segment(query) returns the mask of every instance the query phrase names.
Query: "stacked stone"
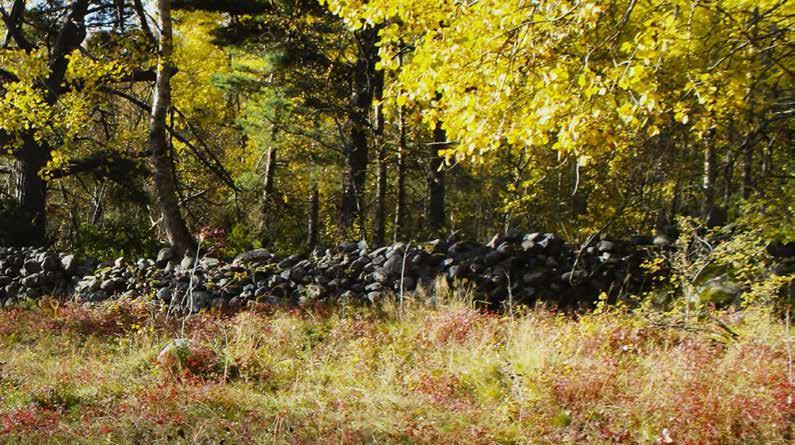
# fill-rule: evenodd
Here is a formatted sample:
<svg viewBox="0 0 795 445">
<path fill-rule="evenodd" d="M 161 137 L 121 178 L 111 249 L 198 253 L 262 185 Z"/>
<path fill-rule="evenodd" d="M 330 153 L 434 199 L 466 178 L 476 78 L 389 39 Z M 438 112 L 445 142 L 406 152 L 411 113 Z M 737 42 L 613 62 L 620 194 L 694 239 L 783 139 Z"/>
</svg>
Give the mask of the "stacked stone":
<svg viewBox="0 0 795 445">
<path fill-rule="evenodd" d="M 653 250 L 667 248 L 671 241 L 664 236 L 652 237 L 638 236 L 626 241 L 599 239 L 582 246 L 570 246 L 553 233 L 541 233 L 497 235 L 486 245 L 462 239 L 457 232 L 448 237 L 423 243 L 400 243 L 373 249 L 364 241 L 344 243 L 328 249 L 317 249 L 309 254 L 278 257 L 264 248 L 244 253 L 230 262 L 205 256 L 176 257 L 170 249 L 162 249 L 156 259 L 141 259 L 134 262 L 121 258 L 93 267 L 91 262 L 78 262 L 74 256 L 29 248 L 0 248 L 0 304 L 10 306 L 21 300 L 48 296 L 77 299 L 84 302 L 96 302 L 114 298 L 135 297 L 150 298 L 153 303 L 183 311 L 198 311 L 211 307 L 223 310 L 243 307 L 252 302 L 283 306 L 309 305 L 323 300 L 374 303 L 402 292 L 412 292 L 420 286 L 430 290 L 440 278 L 472 288 L 478 299 L 490 307 L 496 308 L 508 301 L 530 304 L 540 299 L 568 306 L 592 302 L 604 291 L 611 297 L 643 291 L 652 283 L 640 266 Z M 737 301 L 742 290 L 722 275 L 702 285 L 705 294 L 719 293 L 722 301 Z M 790 244 L 770 247 L 770 254 L 779 259 L 780 267 L 791 270 L 795 261 L 795 248 Z"/>
<path fill-rule="evenodd" d="M 191 255 L 177 259 L 169 249 L 162 250 L 156 260 L 140 260 L 131 265 L 122 258 L 102 265 L 95 272 L 78 283 L 76 290 L 78 298 L 84 301 L 96 301 L 125 296 L 150 296 L 163 305 L 196 311 L 209 307 L 222 309 L 242 307 L 252 301 L 282 306 L 307 305 L 316 301 L 341 299 L 347 301 L 375 302 L 394 294 L 414 291 L 419 286 L 432 287 L 438 277 L 472 287 L 484 302 L 495 308 L 509 299 L 517 303 L 531 303 L 539 298 L 569 305 L 590 301 L 602 292 L 636 291 L 644 285 L 639 265 L 645 256 L 643 245 L 652 241 L 645 238 L 623 243 L 604 240 L 574 250 L 553 233 L 496 236 L 486 245 L 460 239 L 458 234 L 420 244 L 399 243 L 371 250 L 365 241 L 346 243 L 306 255 L 294 255 L 282 259 L 263 248 L 240 255 L 231 262 Z"/>
<path fill-rule="evenodd" d="M 0 303 L 9 307 L 19 300 L 38 298 L 44 296 L 66 297 L 73 293 L 75 280 L 82 274 L 90 273 L 91 269 L 83 264 L 78 264 L 74 256 L 54 253 L 43 249 L 25 248 L 0 248 Z"/>
</svg>

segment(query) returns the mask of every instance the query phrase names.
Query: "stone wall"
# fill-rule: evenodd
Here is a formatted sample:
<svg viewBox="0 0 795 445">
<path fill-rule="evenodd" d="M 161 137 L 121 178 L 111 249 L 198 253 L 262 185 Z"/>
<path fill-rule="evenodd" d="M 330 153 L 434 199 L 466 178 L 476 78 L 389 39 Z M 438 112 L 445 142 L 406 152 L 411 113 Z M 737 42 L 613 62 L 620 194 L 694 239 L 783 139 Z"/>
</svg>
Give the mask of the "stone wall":
<svg viewBox="0 0 795 445">
<path fill-rule="evenodd" d="M 33 249 L 0 249 L 0 298 L 7 306 L 20 299 L 50 295 L 90 302 L 129 296 L 146 296 L 164 304 L 195 311 L 209 307 L 226 308 L 243 307 L 251 301 L 280 305 L 297 305 L 330 299 L 366 302 L 375 302 L 401 292 L 412 292 L 419 286 L 431 288 L 439 277 L 472 287 L 485 304 L 494 308 L 510 298 L 517 303 L 531 303 L 539 299 L 569 306 L 592 302 L 602 291 L 612 295 L 638 291 L 648 284 L 639 266 L 650 250 L 666 244 L 667 240 L 638 237 L 626 242 L 600 240 L 585 249 L 573 249 L 554 234 L 531 233 L 496 237 L 486 245 L 460 239 L 458 235 L 417 244 L 400 243 L 372 249 L 365 242 L 350 242 L 306 255 L 279 257 L 264 249 L 247 252 L 230 261 L 198 255 L 175 258 L 169 249 L 163 249 L 156 259 L 129 260 L 122 258 L 93 267 L 90 262 L 80 262 L 72 256 Z"/>
<path fill-rule="evenodd" d="M 0 300 L 3 304 L 10 305 L 19 299 L 36 298 L 46 295 L 50 295 L 58 297 L 67 297 L 73 294 L 76 279 L 86 274 L 92 273 L 92 269 L 81 263 L 72 255 L 58 254 L 39 249 L 27 248 L 0 248 Z"/>
</svg>

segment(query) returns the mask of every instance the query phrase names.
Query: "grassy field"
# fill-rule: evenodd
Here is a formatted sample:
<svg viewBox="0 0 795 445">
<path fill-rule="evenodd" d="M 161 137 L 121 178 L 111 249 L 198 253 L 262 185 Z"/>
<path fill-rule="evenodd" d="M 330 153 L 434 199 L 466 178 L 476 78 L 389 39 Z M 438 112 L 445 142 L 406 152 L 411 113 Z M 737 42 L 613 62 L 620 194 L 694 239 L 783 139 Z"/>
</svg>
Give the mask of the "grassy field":
<svg viewBox="0 0 795 445">
<path fill-rule="evenodd" d="M 194 444 L 281 443 L 499 443 L 790 444 L 794 415 L 787 324 L 760 311 L 715 314 L 737 336 L 735 340 L 714 322 L 672 327 L 666 318 L 609 310 L 574 318 L 541 308 L 507 315 L 485 314 L 458 300 L 433 306 L 408 303 L 402 308 L 281 311 L 253 310 L 234 315 L 206 314 L 182 322 L 148 310 L 135 301 L 92 309 L 46 302 L 35 308 L 0 311 L 0 442 L 9 444 L 46 443 Z M 187 339 L 169 353 L 158 353 L 175 338 Z"/>
</svg>

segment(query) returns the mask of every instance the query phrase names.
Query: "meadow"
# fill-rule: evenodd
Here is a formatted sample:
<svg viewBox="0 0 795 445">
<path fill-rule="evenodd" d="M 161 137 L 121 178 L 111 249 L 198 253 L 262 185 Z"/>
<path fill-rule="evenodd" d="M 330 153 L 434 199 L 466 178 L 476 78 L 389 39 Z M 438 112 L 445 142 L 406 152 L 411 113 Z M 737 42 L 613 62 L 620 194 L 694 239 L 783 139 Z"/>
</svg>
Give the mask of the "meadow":
<svg viewBox="0 0 795 445">
<path fill-rule="evenodd" d="M 604 307 L 587 314 L 562 314 L 542 306 L 494 314 L 477 310 L 467 294 L 448 290 L 431 300 L 419 298 L 381 307 L 320 307 L 280 311 L 262 306 L 234 314 L 204 313 L 185 319 L 173 318 L 138 301 L 106 303 L 92 308 L 46 300 L 32 307 L 0 311 L 0 442 L 11 444 L 159 444 L 361 443 L 560 444 L 791 444 L 794 413 L 793 400 L 791 340 L 788 321 L 761 309 L 715 312 L 687 321 L 649 310 Z"/>
</svg>

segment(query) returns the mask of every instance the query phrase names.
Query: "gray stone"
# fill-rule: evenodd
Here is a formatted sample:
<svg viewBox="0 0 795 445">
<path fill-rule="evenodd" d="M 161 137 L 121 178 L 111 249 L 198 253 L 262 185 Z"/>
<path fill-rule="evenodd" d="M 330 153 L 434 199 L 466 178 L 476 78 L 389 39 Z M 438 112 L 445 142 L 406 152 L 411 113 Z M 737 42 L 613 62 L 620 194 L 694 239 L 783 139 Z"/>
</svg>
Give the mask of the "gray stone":
<svg viewBox="0 0 795 445">
<path fill-rule="evenodd" d="M 620 262 L 620 257 L 613 253 L 609 252 L 604 252 L 597 258 L 603 263 L 609 263 L 616 264 Z"/>
<path fill-rule="evenodd" d="M 547 274 L 543 271 L 534 271 L 532 272 L 528 272 L 524 274 L 522 279 L 525 284 L 533 284 L 543 282 Z"/>
<path fill-rule="evenodd" d="M 548 267 L 553 269 L 557 269 L 560 268 L 560 264 L 558 260 L 554 257 L 553 256 L 549 256 L 544 259 L 544 264 Z"/>
<path fill-rule="evenodd" d="M 123 290 L 124 282 L 118 279 L 109 279 L 103 281 L 100 285 L 100 289 L 110 294 Z"/>
<path fill-rule="evenodd" d="M 468 273 L 468 268 L 459 265 L 455 265 L 449 268 L 448 273 L 449 278 L 454 279 L 462 279 L 467 277 Z"/>
<path fill-rule="evenodd" d="M 398 255 L 390 257 L 385 263 L 383 267 L 384 271 L 388 274 L 395 275 L 400 275 L 403 268 L 403 255 L 397 256 Z"/>
<path fill-rule="evenodd" d="M 277 265 L 278 268 L 283 269 L 287 269 L 297 264 L 301 261 L 301 259 L 299 255 L 292 255 L 280 261 Z"/>
<path fill-rule="evenodd" d="M 655 237 L 653 241 L 654 246 L 659 247 L 664 247 L 668 246 L 672 243 L 670 239 L 667 235 L 661 234 Z"/>
<path fill-rule="evenodd" d="M 367 298 L 371 303 L 376 304 L 381 300 L 383 296 L 382 292 L 374 291 L 375 292 L 371 292 L 367 293 Z"/>
<path fill-rule="evenodd" d="M 357 250 L 359 250 L 359 246 L 358 242 L 350 242 L 352 243 L 347 243 L 341 244 L 337 247 L 339 252 L 344 252 L 348 253 L 353 252 Z"/>
<path fill-rule="evenodd" d="M 102 290 L 97 290 L 99 291 L 87 293 L 82 299 L 83 301 L 92 302 L 99 302 L 107 300 L 109 298 L 108 293 Z"/>
<path fill-rule="evenodd" d="M 720 306 L 724 306 L 729 304 L 738 302 L 743 293 L 742 287 L 737 283 L 725 276 L 719 276 L 708 281 L 697 288 L 699 299 L 701 303 L 711 303 Z"/>
<path fill-rule="evenodd" d="M 460 241 L 451 245 L 448 250 L 448 253 L 452 255 L 458 255 L 469 251 L 471 248 L 468 243 Z"/>
<path fill-rule="evenodd" d="M 254 297 L 258 299 L 268 294 L 270 290 L 268 287 L 258 287 L 254 293 Z"/>
<path fill-rule="evenodd" d="M 272 254 L 268 250 L 263 248 L 264 249 L 258 249 L 240 254 L 233 261 L 233 265 L 250 264 L 261 264 L 270 261 L 272 258 Z"/>
<path fill-rule="evenodd" d="M 21 284 L 26 287 L 29 288 L 33 288 L 38 286 L 40 281 L 40 274 L 34 274 L 26 277 L 21 280 Z"/>
<path fill-rule="evenodd" d="M 187 271 L 192 270 L 195 264 L 195 258 L 194 256 L 190 254 L 186 254 L 180 263 L 180 267 L 183 271 Z"/>
<path fill-rule="evenodd" d="M 173 263 L 169 262 L 168 262 L 163 269 L 163 271 L 166 275 L 170 275 L 174 273 L 176 269 L 176 268 Z"/>
<path fill-rule="evenodd" d="M 98 278 L 94 276 L 87 276 L 77 284 L 77 291 L 80 293 L 94 292 L 100 289 L 100 282 Z"/>
<path fill-rule="evenodd" d="M 363 256 L 359 257 L 359 258 L 352 262 L 350 266 L 352 270 L 357 271 L 363 269 L 370 261 L 369 257 Z"/>
<path fill-rule="evenodd" d="M 272 273 L 268 271 L 264 270 L 255 270 L 252 275 L 252 278 L 254 282 L 258 282 L 267 280 L 268 279 L 272 276 Z"/>
<path fill-rule="evenodd" d="M 417 281 L 411 276 L 407 276 L 403 278 L 403 291 L 410 292 L 415 290 L 417 285 Z M 397 280 L 395 284 L 395 290 L 400 292 L 401 282 L 400 280 Z"/>
<path fill-rule="evenodd" d="M 138 270 L 142 272 L 154 266 L 155 266 L 155 262 L 151 260 L 147 259 L 141 259 L 137 261 L 136 266 Z"/>
<path fill-rule="evenodd" d="M 192 302 L 192 307 L 195 313 L 196 312 L 208 307 L 212 297 L 210 293 L 206 291 L 193 291 L 190 295 L 186 304 L 190 307 Z"/>
<path fill-rule="evenodd" d="M 523 240 L 526 241 L 535 241 L 539 240 L 542 236 L 542 234 L 537 232 L 536 233 L 532 233 L 524 235 Z"/>
<path fill-rule="evenodd" d="M 489 242 L 488 244 L 487 242 L 487 247 L 494 249 L 495 248 L 502 243 L 502 238 L 500 234 L 495 234 Z"/>
<path fill-rule="evenodd" d="M 382 284 L 386 284 L 389 280 L 389 278 L 387 274 L 383 271 L 377 271 L 372 274 L 372 276 L 373 280 Z"/>
<path fill-rule="evenodd" d="M 496 251 L 502 255 L 505 256 L 511 255 L 513 252 L 513 245 L 507 242 L 503 242 L 497 247 Z"/>
<path fill-rule="evenodd" d="M 379 256 L 384 256 L 384 261 L 386 260 L 386 256 L 385 255 L 390 248 L 389 246 L 385 246 L 374 250 L 370 252 L 369 256 L 374 259 Z"/>
<path fill-rule="evenodd" d="M 38 261 L 33 260 L 29 260 L 25 262 L 23 267 L 26 274 L 27 275 L 29 275 L 40 272 L 42 270 L 41 266 Z"/>
<path fill-rule="evenodd" d="M 11 300 L 15 299 L 18 295 L 20 289 L 20 285 L 18 283 L 12 282 L 5 287 L 6 299 L 7 297 L 10 301 Z"/>
<path fill-rule="evenodd" d="M 158 300 L 166 301 L 167 302 L 171 300 L 172 291 L 168 288 L 163 288 L 159 290 L 158 291 L 156 295 L 156 296 Z"/>
<path fill-rule="evenodd" d="M 49 254 L 44 256 L 41 265 L 42 269 L 46 271 L 57 271 L 61 269 L 61 263 L 58 257 L 54 255 Z"/>
<path fill-rule="evenodd" d="M 630 243 L 633 245 L 639 246 L 644 245 L 653 245 L 653 240 L 655 239 L 651 236 L 645 235 L 635 235 L 630 238 Z"/>
<path fill-rule="evenodd" d="M 579 282 L 587 277 L 587 273 L 583 270 L 575 270 L 577 271 L 572 271 L 561 274 L 561 280 L 565 282 Z"/>
<path fill-rule="evenodd" d="M 597 249 L 601 252 L 613 252 L 615 251 L 617 247 L 615 243 L 610 241 L 605 240 L 601 240 L 597 245 Z"/>
<path fill-rule="evenodd" d="M 484 256 L 483 261 L 486 266 L 493 266 L 499 263 L 503 259 L 504 255 L 497 251 L 491 251 Z"/>
<path fill-rule="evenodd" d="M 164 248 L 159 251 L 156 260 L 156 265 L 161 268 L 165 267 L 175 256 L 175 252 L 170 248 Z"/>
<path fill-rule="evenodd" d="M 383 285 L 378 282 L 374 282 L 364 287 L 365 291 L 371 292 L 375 291 L 379 291 L 383 290 Z"/>
<path fill-rule="evenodd" d="M 205 257 L 200 261 L 200 265 L 203 269 L 207 270 L 217 268 L 220 264 L 220 260 L 216 258 L 209 257 Z"/>
</svg>

